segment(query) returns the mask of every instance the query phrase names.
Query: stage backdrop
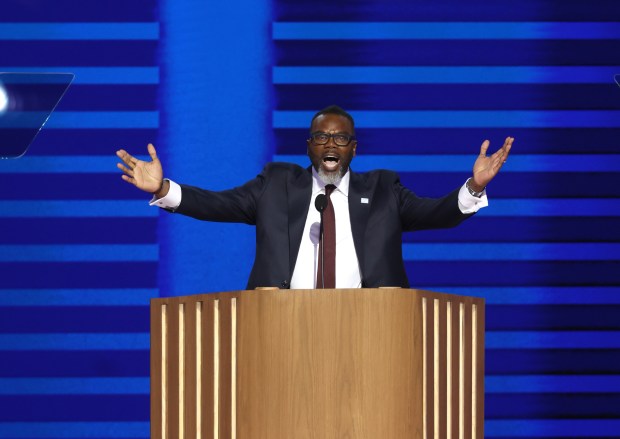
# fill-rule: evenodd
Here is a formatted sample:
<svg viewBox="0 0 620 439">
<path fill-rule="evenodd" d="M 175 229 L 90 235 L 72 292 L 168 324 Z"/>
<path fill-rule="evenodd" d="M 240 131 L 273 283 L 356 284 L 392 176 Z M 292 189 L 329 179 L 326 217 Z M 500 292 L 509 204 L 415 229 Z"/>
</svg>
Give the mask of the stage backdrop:
<svg viewBox="0 0 620 439">
<path fill-rule="evenodd" d="M 200 223 L 148 207 L 148 197 L 121 181 L 113 154 L 120 146 L 143 156 L 148 141 L 156 143 L 168 178 L 219 190 L 243 183 L 273 159 L 307 164 L 305 144 L 309 119 L 315 111 L 334 102 L 353 112 L 360 146 L 352 167 L 358 172 L 378 168 L 394 169 L 418 195 L 439 196 L 465 182 L 482 141 L 489 138 L 494 151 L 508 135 L 516 137 L 513 155 L 489 190 L 490 206 L 457 229 L 406 234 L 403 247 L 413 287 L 487 297 L 486 432 L 487 438 L 610 438 L 620 436 L 620 163 L 620 90 L 612 79 L 620 70 L 620 11 L 614 1 L 556 3 L 549 1 L 455 2 L 285 0 L 226 2 L 155 0 L 84 2 L 74 0 L 4 0 L 0 16 L 0 71 L 71 71 L 77 79 L 25 158 L 0 163 L 0 438 L 145 438 L 149 436 L 148 301 L 151 297 L 239 289 L 245 285 L 254 252 L 251 226 Z"/>
</svg>

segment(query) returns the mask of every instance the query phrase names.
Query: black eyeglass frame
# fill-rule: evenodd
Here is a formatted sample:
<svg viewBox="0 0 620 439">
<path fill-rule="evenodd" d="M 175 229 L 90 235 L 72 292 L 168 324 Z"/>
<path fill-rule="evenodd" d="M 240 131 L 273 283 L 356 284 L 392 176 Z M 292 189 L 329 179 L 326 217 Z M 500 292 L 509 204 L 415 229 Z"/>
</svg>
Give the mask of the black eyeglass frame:
<svg viewBox="0 0 620 439">
<path fill-rule="evenodd" d="M 327 145 L 325 144 L 329 143 L 330 138 L 333 139 L 335 146 L 345 147 L 350 145 L 352 141 L 356 140 L 356 136 L 340 133 L 334 133 L 332 134 L 318 131 L 320 132 L 315 132 L 310 134 L 310 138 L 313 144 L 320 146 Z M 328 137 L 324 143 L 317 143 L 314 137 L 318 135 L 323 135 Z M 339 144 L 336 140 L 337 137 L 349 138 L 348 139 L 347 143 L 343 144 Z"/>
</svg>

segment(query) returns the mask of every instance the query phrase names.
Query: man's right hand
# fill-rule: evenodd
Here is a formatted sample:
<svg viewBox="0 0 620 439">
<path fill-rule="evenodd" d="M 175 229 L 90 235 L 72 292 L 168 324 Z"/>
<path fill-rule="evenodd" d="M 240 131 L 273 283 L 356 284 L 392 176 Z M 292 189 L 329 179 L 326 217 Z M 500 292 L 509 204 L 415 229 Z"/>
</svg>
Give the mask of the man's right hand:
<svg viewBox="0 0 620 439">
<path fill-rule="evenodd" d="M 148 151 L 151 158 L 151 162 L 148 162 L 137 159 L 122 149 L 116 152 L 116 155 L 123 161 L 125 165 L 118 163 L 117 167 L 123 171 L 122 179 L 127 182 L 146 192 L 153 194 L 158 199 L 163 197 L 168 193 L 169 187 L 169 182 L 163 180 L 163 172 L 161 164 L 156 154 L 155 148 L 152 144 L 148 144 Z"/>
</svg>

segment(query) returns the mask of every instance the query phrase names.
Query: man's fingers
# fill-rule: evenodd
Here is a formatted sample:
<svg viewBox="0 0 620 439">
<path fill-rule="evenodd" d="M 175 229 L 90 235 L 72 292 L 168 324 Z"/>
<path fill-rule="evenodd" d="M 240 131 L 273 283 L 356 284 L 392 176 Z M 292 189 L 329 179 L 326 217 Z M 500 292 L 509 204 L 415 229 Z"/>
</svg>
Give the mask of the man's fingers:
<svg viewBox="0 0 620 439">
<path fill-rule="evenodd" d="M 117 151 L 117 156 L 128 166 L 132 167 L 137 163 L 137 159 L 136 159 L 124 150 L 120 149 L 122 150 Z"/>
<path fill-rule="evenodd" d="M 149 154 L 152 160 L 155 161 L 157 160 L 157 156 L 155 148 L 153 144 L 149 143 L 147 147 L 148 151 Z"/>
<path fill-rule="evenodd" d="M 485 140 L 481 145 L 480 152 L 480 156 L 485 157 L 489 146 L 490 144 L 489 140 Z"/>
<path fill-rule="evenodd" d="M 504 152 L 503 160 L 506 161 L 510 152 L 512 145 L 514 141 L 514 138 L 510 137 L 509 136 L 506 140 L 502 149 Z"/>
<path fill-rule="evenodd" d="M 500 157 L 494 164 L 494 167 L 498 169 L 499 170 L 506 162 L 505 158 L 504 157 Z"/>
<path fill-rule="evenodd" d="M 126 167 L 120 163 L 117 163 L 117 167 L 123 171 L 126 174 L 131 177 L 135 177 L 134 176 L 133 170 L 130 169 Z"/>
<path fill-rule="evenodd" d="M 495 152 L 491 157 L 494 159 L 498 157 L 503 159 L 505 161 L 511 148 L 514 138 L 507 137 L 502 147 Z"/>
<path fill-rule="evenodd" d="M 134 185 L 136 185 L 136 183 L 135 179 L 123 174 L 122 176 L 121 174 L 121 178 L 125 181 Z"/>
</svg>

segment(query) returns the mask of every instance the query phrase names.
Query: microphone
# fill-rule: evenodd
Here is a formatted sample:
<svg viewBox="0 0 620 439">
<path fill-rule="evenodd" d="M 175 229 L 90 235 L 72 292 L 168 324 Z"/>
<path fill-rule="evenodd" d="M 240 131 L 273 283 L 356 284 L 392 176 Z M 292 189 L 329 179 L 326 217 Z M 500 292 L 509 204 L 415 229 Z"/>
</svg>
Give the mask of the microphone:
<svg viewBox="0 0 620 439">
<path fill-rule="evenodd" d="M 327 206 L 327 196 L 323 194 L 319 194 L 315 199 L 315 208 L 322 214 L 323 212 Z"/>
<path fill-rule="evenodd" d="M 327 206 L 328 201 L 326 194 L 319 194 L 315 199 L 315 207 L 320 214 L 321 219 L 320 224 L 319 240 L 320 244 L 321 253 L 320 257 L 321 261 L 321 287 L 324 288 L 324 260 L 323 229 L 323 213 Z"/>
</svg>

